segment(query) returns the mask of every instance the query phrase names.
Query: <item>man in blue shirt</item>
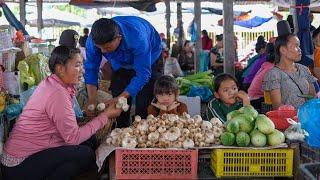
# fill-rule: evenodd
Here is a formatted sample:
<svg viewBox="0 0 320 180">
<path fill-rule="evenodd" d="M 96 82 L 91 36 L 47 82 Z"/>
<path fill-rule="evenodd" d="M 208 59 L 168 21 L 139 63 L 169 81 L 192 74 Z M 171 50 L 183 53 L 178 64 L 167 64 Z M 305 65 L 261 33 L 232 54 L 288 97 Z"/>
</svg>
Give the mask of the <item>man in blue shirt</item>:
<svg viewBox="0 0 320 180">
<path fill-rule="evenodd" d="M 97 92 L 99 68 L 102 55 L 110 61 L 113 71 L 111 81 L 110 89 L 114 98 L 106 104 L 115 104 L 120 96 L 127 98 L 130 106 L 131 101 L 131 97 L 136 97 L 136 114 L 144 118 L 147 116 L 147 107 L 151 102 L 153 98 L 153 86 L 156 79 L 160 76 L 162 71 L 161 44 L 159 34 L 151 24 L 145 20 L 141 18 L 133 16 L 120 16 L 109 19 L 102 18 L 94 22 L 91 32 L 86 43 L 86 59 L 84 63 L 85 71 L 85 81 L 88 93 L 88 105 L 92 104 L 97 105 Z M 130 108 L 128 112 L 123 112 L 117 120 L 118 127 L 125 127 L 130 125 Z"/>
</svg>

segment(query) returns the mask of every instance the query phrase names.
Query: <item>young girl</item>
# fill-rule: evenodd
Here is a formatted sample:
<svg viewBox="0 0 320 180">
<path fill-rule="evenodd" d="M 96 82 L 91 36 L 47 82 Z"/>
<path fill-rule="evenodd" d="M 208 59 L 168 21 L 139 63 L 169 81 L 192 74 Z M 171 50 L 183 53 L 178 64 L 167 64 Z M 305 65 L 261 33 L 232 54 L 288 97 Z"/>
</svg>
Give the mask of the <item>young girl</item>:
<svg viewBox="0 0 320 180">
<path fill-rule="evenodd" d="M 155 82 L 154 88 L 154 92 L 155 98 L 149 106 L 147 110 L 148 110 L 148 114 L 151 114 L 155 116 L 155 117 L 159 115 L 166 114 L 173 114 L 182 115 L 184 111 L 185 112 L 188 113 L 187 107 L 184 103 L 177 101 L 177 99 L 179 95 L 179 87 L 176 81 L 173 77 L 165 75 L 161 77 Z"/>
<path fill-rule="evenodd" d="M 250 101 L 248 95 L 243 91 L 239 91 L 238 88 L 238 83 L 237 81 L 232 75 L 223 73 L 224 74 L 217 75 L 214 81 L 215 90 L 214 94 L 216 98 L 209 102 L 208 109 L 208 119 L 215 117 L 219 118 L 224 124 L 227 120 L 226 117 L 229 112 L 236 110 L 244 106 L 250 105 Z"/>
</svg>

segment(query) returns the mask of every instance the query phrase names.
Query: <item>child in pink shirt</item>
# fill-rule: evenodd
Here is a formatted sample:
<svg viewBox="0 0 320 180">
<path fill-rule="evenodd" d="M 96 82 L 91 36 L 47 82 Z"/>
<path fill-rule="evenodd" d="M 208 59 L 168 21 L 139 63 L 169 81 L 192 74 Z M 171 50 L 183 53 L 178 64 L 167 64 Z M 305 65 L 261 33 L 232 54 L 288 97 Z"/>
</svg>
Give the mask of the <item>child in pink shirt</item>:
<svg viewBox="0 0 320 180">
<path fill-rule="evenodd" d="M 6 179 L 69 179 L 87 170 L 94 161 L 95 154 L 93 149 L 85 145 L 81 144 L 95 134 L 97 130 L 103 127 L 108 122 L 108 118 L 113 118 L 119 115 L 122 111 L 111 105 L 97 117 L 82 127 L 78 127 L 73 107 L 73 98 L 76 91 L 75 86 L 82 77 L 83 71 L 83 60 L 78 49 L 71 49 L 65 46 L 58 46 L 53 51 L 49 60 L 49 66 L 52 74 L 41 82 L 27 103 L 15 125 L 4 148 L 4 152 L 1 161 L 3 165 L 3 174 Z"/>
</svg>

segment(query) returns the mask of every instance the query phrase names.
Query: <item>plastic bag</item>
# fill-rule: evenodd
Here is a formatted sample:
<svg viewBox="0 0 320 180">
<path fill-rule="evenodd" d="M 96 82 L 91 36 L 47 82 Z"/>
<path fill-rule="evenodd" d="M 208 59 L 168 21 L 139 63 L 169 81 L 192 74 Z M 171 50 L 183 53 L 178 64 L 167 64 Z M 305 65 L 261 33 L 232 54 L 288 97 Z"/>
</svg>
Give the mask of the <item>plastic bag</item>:
<svg viewBox="0 0 320 180">
<path fill-rule="evenodd" d="M 174 58 L 170 57 L 165 60 L 164 70 L 164 74 L 167 75 L 172 75 L 176 77 L 179 76 L 183 76 L 183 73 L 179 64 L 176 58 Z"/>
<path fill-rule="evenodd" d="M 292 141 L 304 141 L 305 136 L 307 136 L 309 135 L 306 131 L 301 128 L 301 124 L 296 122 L 290 118 L 287 119 L 287 120 L 290 125 L 291 123 L 291 126 L 285 130 L 284 135 L 285 133 L 286 138 Z"/>
<path fill-rule="evenodd" d="M 213 98 L 213 94 L 209 88 L 207 87 L 202 87 L 192 86 L 188 94 L 187 95 L 188 97 L 192 97 L 199 96 L 202 102 L 208 102 Z"/>
<path fill-rule="evenodd" d="M 25 62 L 27 61 L 20 61 L 18 65 L 18 69 L 20 72 L 20 86 L 22 91 L 24 91 L 30 88 L 35 85 L 35 80 L 29 72 L 29 65 Z"/>
<path fill-rule="evenodd" d="M 28 56 L 27 56 L 25 60 L 28 64 L 30 69 L 29 70 L 30 74 L 35 78 L 35 83 L 36 85 L 40 83 L 42 80 L 43 79 L 49 75 L 50 75 L 50 72 L 48 64 L 48 58 L 41 54 L 33 54 Z"/>
<path fill-rule="evenodd" d="M 319 117 L 320 109 L 320 99 L 313 99 L 309 101 L 308 101 L 299 107 L 298 112 L 298 117 L 299 121 L 301 124 L 302 129 L 306 130 L 309 134 L 309 136 L 307 136 L 305 141 L 306 141 L 309 146 L 313 147 L 320 148 L 320 115 Z"/>
</svg>

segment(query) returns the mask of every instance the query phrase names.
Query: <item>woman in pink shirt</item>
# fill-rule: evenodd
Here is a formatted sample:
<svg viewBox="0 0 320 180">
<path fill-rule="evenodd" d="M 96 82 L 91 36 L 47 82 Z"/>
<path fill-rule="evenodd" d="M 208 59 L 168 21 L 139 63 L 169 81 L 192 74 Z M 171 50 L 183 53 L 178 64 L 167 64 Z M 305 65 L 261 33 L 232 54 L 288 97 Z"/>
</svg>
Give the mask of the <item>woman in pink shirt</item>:
<svg viewBox="0 0 320 180">
<path fill-rule="evenodd" d="M 58 46 L 53 51 L 49 60 L 49 67 L 52 74 L 41 82 L 25 106 L 10 135 L 8 140 L 5 145 L 3 155 L 1 161 L 3 174 L 5 179 L 30 179 L 34 180 L 41 179 L 70 179 L 80 174 L 85 171 L 94 164 L 95 155 L 94 150 L 83 142 L 87 140 L 108 122 L 108 118 L 112 118 L 116 117 L 121 113 L 120 109 L 110 106 L 97 117 L 82 127 L 78 127 L 73 107 L 73 98 L 76 91 L 75 86 L 82 77 L 83 71 L 83 58 L 81 57 L 79 49 L 70 49 L 65 46 Z"/>
<path fill-rule="evenodd" d="M 266 46 L 266 62 L 264 62 L 261 66 L 261 67 L 256 74 L 253 79 L 248 90 L 248 95 L 251 101 L 251 105 L 255 107 L 256 109 L 260 110 L 261 108 L 261 104 L 264 100 L 264 93 L 262 87 L 263 81 L 266 74 L 267 73 L 274 67 L 274 44 L 272 43 L 268 43 Z"/>
</svg>

